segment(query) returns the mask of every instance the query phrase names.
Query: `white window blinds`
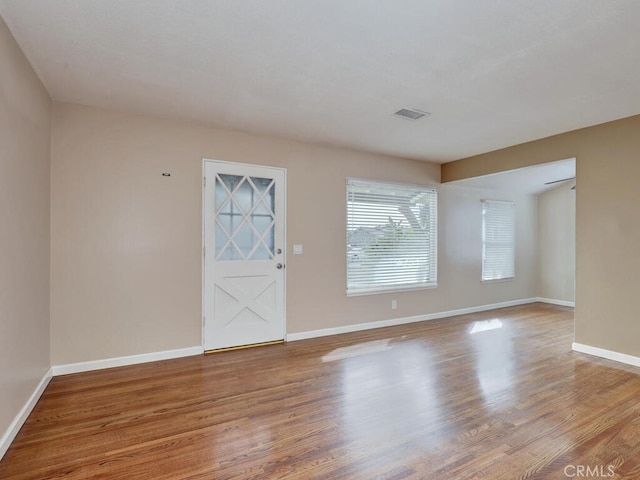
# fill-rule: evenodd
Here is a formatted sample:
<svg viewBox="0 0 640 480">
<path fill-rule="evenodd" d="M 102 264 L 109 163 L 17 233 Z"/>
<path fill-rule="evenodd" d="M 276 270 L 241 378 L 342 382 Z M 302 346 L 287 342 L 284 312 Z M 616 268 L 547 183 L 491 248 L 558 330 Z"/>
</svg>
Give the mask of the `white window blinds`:
<svg viewBox="0 0 640 480">
<path fill-rule="evenodd" d="M 432 188 L 353 179 L 347 179 L 347 294 L 353 295 L 380 291 L 435 286 L 437 282 L 437 191 Z"/>
<path fill-rule="evenodd" d="M 482 206 L 482 239 L 483 243 L 482 258 L 482 281 L 515 278 L 515 204 L 511 202 L 484 200 Z"/>
</svg>

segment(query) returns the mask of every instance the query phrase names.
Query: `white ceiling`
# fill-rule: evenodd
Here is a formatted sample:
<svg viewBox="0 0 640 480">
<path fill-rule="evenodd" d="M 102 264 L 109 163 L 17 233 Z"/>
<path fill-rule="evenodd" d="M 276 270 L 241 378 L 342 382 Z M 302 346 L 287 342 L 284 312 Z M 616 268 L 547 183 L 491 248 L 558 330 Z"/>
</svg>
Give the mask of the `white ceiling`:
<svg viewBox="0 0 640 480">
<path fill-rule="evenodd" d="M 546 163 L 484 176 L 449 182 L 451 184 L 469 187 L 516 192 L 525 194 L 536 195 L 548 190 L 558 187 L 562 184 L 569 188 L 576 185 L 576 178 L 575 158 Z M 560 180 L 567 180 L 564 182 L 557 182 Z"/>
<path fill-rule="evenodd" d="M 445 162 L 531 140 L 640 113 L 640 1 L 634 0 L 87 0 L 0 0 L 0 13 L 55 100 L 190 120 L 254 132 L 439 162 Z M 391 115 L 403 106 L 428 111 L 431 115 L 415 122 Z"/>
</svg>

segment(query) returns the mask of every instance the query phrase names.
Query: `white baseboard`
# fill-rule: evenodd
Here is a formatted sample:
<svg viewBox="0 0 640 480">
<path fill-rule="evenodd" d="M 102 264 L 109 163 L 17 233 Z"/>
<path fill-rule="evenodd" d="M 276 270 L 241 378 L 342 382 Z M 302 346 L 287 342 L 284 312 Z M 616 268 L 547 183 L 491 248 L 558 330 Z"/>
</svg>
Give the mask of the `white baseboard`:
<svg viewBox="0 0 640 480">
<path fill-rule="evenodd" d="M 313 338 L 380 328 L 417 322 L 438 319 L 460 315 L 474 313 L 506 307 L 522 305 L 537 302 L 538 298 L 523 299 L 492 304 L 447 311 L 401 318 L 362 323 L 309 331 L 296 333 L 286 334 L 286 341 L 295 341 Z"/>
<path fill-rule="evenodd" d="M 561 306 L 574 307 L 575 307 L 575 302 L 569 301 L 559 300 L 546 298 L 542 297 L 538 297 L 537 300 L 539 302 L 557 305 Z"/>
<path fill-rule="evenodd" d="M 70 364 L 56 365 L 52 367 L 53 375 L 56 376 L 89 371 L 150 362 L 203 354 L 204 350 L 202 346 L 186 348 L 127 356 L 75 363 Z"/>
<path fill-rule="evenodd" d="M 26 420 L 38 401 L 53 376 L 52 368 L 48 371 L 41 380 L 32 394 L 6 430 L 0 438 L 0 460 L 1 460 Z"/>
<path fill-rule="evenodd" d="M 572 345 L 572 350 L 583 353 L 611 360 L 630 365 L 640 367 L 640 357 L 630 355 L 595 347 L 574 342 Z"/>
</svg>

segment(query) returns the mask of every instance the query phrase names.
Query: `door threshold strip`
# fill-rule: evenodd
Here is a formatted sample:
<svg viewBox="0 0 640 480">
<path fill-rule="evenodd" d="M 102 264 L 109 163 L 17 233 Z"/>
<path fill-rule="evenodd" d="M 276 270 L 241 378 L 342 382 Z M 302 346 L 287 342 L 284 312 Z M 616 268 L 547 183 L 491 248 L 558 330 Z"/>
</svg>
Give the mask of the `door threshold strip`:
<svg viewBox="0 0 640 480">
<path fill-rule="evenodd" d="M 283 338 L 282 340 L 279 340 L 250 344 L 228 347 L 217 349 L 207 350 L 203 353 L 206 355 L 231 351 L 251 348 L 271 345 L 282 344 L 285 342 Z"/>
</svg>

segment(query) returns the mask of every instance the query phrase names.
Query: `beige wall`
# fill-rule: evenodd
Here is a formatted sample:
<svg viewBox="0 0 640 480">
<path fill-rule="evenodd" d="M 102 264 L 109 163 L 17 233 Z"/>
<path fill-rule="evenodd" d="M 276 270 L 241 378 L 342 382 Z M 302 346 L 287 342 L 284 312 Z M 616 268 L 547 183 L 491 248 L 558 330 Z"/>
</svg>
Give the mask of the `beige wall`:
<svg viewBox="0 0 640 480">
<path fill-rule="evenodd" d="M 570 190 L 575 182 L 569 182 L 538 195 L 538 296 L 543 298 L 568 302 L 575 302 L 575 190 Z"/>
<path fill-rule="evenodd" d="M 640 267 L 640 255 L 637 248 L 640 243 L 640 190 L 638 183 L 640 172 L 640 115 L 512 147 L 443 166 L 442 177 L 451 180 L 475 175 L 479 171 L 492 171 L 499 166 L 506 169 L 559 159 L 576 157 L 577 188 L 576 194 L 576 342 L 630 355 L 640 356 L 640 303 L 640 283 L 637 278 Z"/>
<path fill-rule="evenodd" d="M 436 312 L 535 296 L 535 199 L 520 201 L 522 227 L 533 240 L 521 249 L 523 270 L 517 281 L 494 284 L 480 283 L 480 199 L 484 192 L 452 187 L 441 189 L 439 289 L 346 298 L 345 291 L 345 177 L 355 177 L 433 185 L 439 181 L 439 165 L 294 142 L 190 124 L 73 105 L 55 103 L 53 117 L 52 158 L 52 360 L 54 365 L 201 345 L 201 192 L 202 158 L 286 167 L 288 172 L 287 241 L 289 254 L 293 244 L 304 244 L 304 255 L 287 257 L 287 333 L 292 333 Z M 398 310 L 390 310 L 391 298 L 398 300 Z M 172 177 L 162 177 L 161 172 L 170 172 Z"/>
<path fill-rule="evenodd" d="M 440 234 L 439 243 L 441 266 L 439 270 L 439 283 L 443 286 L 438 295 L 442 295 L 440 310 L 444 311 L 471 306 L 482 305 L 536 297 L 537 251 L 537 204 L 535 196 L 519 195 L 514 193 L 449 185 L 440 185 L 440 208 L 439 222 Z M 482 199 L 509 201 L 515 202 L 516 238 L 516 280 L 481 282 L 482 266 Z"/>
<path fill-rule="evenodd" d="M 0 164 L 2 168 L 0 178 L 0 266 L 0 438 L 7 429 L 49 369 L 49 181 L 50 99 L 0 17 Z"/>
<path fill-rule="evenodd" d="M 572 142 L 567 142 L 567 133 L 524 144 L 526 148 L 526 153 L 521 151 L 514 155 L 514 151 L 519 145 L 447 163 L 441 166 L 441 179 L 442 183 L 492 174 L 539 164 L 567 159 L 574 156 L 568 152 L 573 152 Z M 579 137 L 581 130 L 572 133 Z"/>
</svg>

